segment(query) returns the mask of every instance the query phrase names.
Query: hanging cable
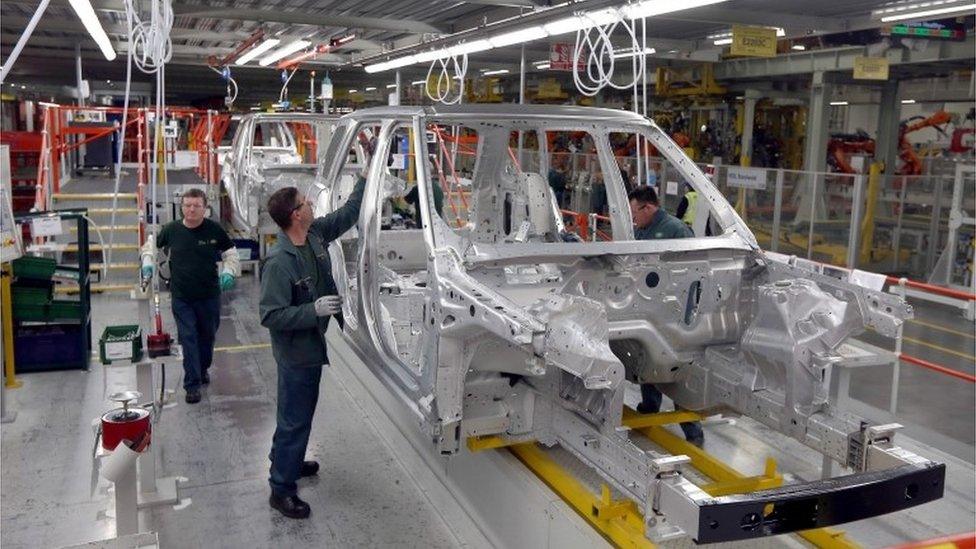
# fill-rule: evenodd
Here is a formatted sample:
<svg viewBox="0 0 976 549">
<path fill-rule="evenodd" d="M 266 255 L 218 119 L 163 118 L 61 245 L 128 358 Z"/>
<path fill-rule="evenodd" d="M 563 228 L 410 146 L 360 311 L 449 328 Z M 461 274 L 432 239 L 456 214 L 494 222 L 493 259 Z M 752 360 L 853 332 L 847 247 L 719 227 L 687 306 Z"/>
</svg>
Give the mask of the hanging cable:
<svg viewBox="0 0 976 549">
<path fill-rule="evenodd" d="M 643 45 L 640 44 L 636 32 L 636 20 L 631 20 L 630 25 L 625 21 L 618 20 L 606 25 L 597 25 L 577 31 L 576 43 L 573 60 L 577 60 L 586 55 L 586 76 L 581 75 L 579 64 L 574 61 L 573 75 L 578 91 L 587 96 L 594 96 L 607 86 L 619 90 L 625 90 L 637 86 L 643 75 L 646 64 Z M 631 55 L 635 68 L 632 81 L 622 85 L 614 83 L 615 55 L 621 53 L 614 49 L 611 39 L 618 26 L 622 26 L 631 39 Z"/>
<path fill-rule="evenodd" d="M 430 100 L 448 105 L 460 104 L 464 94 L 465 78 L 468 66 L 468 57 L 466 53 L 460 56 L 452 56 L 436 60 L 432 62 L 428 71 L 426 80 L 425 91 Z M 431 90 L 430 83 L 433 72 L 439 64 L 440 70 L 437 76 L 434 90 Z M 452 94 L 453 84 L 452 79 L 458 80 L 457 95 Z"/>
<path fill-rule="evenodd" d="M 227 81 L 227 97 L 225 100 L 226 106 L 230 109 L 236 101 L 239 91 L 238 85 L 236 81 L 232 76 L 230 72 L 229 67 L 225 67 L 224 72 L 212 66 L 208 67 Z M 231 87 L 233 87 L 233 93 L 231 93 Z"/>
<path fill-rule="evenodd" d="M 288 85 L 293 76 L 298 72 L 298 66 L 296 66 L 284 82 L 281 90 L 279 96 L 279 104 L 283 102 L 286 94 Z"/>
</svg>

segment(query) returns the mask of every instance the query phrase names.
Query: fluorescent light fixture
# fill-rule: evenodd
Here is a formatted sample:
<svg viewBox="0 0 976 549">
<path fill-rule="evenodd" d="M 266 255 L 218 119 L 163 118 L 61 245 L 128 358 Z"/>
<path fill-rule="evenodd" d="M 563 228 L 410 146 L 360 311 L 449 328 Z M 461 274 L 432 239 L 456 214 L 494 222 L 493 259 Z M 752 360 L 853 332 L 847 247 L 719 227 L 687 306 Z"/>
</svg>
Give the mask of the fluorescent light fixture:
<svg viewBox="0 0 976 549">
<path fill-rule="evenodd" d="M 603 26 L 618 22 L 621 18 L 620 12 L 614 8 L 607 8 L 584 13 L 584 18 L 589 20 L 594 25 Z"/>
<path fill-rule="evenodd" d="M 551 36 L 555 36 L 581 30 L 590 27 L 592 23 L 580 16 L 575 15 L 573 16 L 557 20 L 543 25 L 544 30 Z"/>
<path fill-rule="evenodd" d="M 485 76 L 497 75 L 509 73 L 509 69 L 501 69 L 497 70 L 492 70 L 486 71 L 482 74 Z"/>
<path fill-rule="evenodd" d="M 59 105 L 54 103 L 40 101 L 37 103 L 41 106 L 46 107 L 58 107 Z"/>
<path fill-rule="evenodd" d="M 376 89 L 376 87 L 366 87 L 365 90 L 367 92 L 371 91 L 375 91 Z"/>
<path fill-rule="evenodd" d="M 455 56 L 469 54 L 489 50 L 493 48 L 493 47 L 489 41 L 485 39 L 479 39 L 462 43 L 447 49 L 448 55 Z"/>
<path fill-rule="evenodd" d="M 551 65 L 549 62 L 545 62 L 547 63 L 542 63 L 535 65 L 536 69 L 541 70 L 545 70 L 550 69 Z"/>
<path fill-rule="evenodd" d="M 447 57 L 449 54 L 447 49 L 442 48 L 419 53 L 414 56 L 418 63 L 424 63 L 429 62 Z"/>
<path fill-rule="evenodd" d="M 368 73 L 374 73 L 403 67 L 412 64 L 416 62 L 416 57 L 411 55 L 384 62 L 366 66 L 364 70 Z"/>
<path fill-rule="evenodd" d="M 976 8 L 976 3 L 968 2 L 962 3 L 957 0 L 940 0 L 928 2 L 916 3 L 908 3 L 872 12 L 872 18 L 879 18 L 883 22 L 888 22 L 929 17 L 964 12 L 973 12 Z"/>
<path fill-rule="evenodd" d="M 414 81 L 410 84 L 415 86 L 418 85 L 425 85 L 427 81 L 423 80 L 419 80 L 421 81 Z"/>
<path fill-rule="evenodd" d="M 267 66 L 287 56 L 306 48 L 311 45 L 311 42 L 304 40 L 296 40 L 276 50 L 259 61 L 259 66 Z"/>
<path fill-rule="evenodd" d="M 280 40 L 275 38 L 271 38 L 266 40 L 257 46 L 252 48 L 243 55 L 237 59 L 236 64 L 239 65 L 244 65 L 264 53 L 277 46 L 280 42 Z"/>
<path fill-rule="evenodd" d="M 714 40 L 713 44 L 719 46 L 727 45 L 732 44 L 733 40 L 732 38 L 724 38 L 722 39 Z"/>
<path fill-rule="evenodd" d="M 800 44 L 796 44 L 791 47 L 792 50 L 799 51 L 804 51 L 806 50 L 806 46 Z"/>
<path fill-rule="evenodd" d="M 905 100 L 901 100 L 901 104 L 915 104 L 916 102 L 916 100 L 912 99 L 903 99 Z"/>
<path fill-rule="evenodd" d="M 633 48 L 629 48 L 615 51 L 612 58 L 618 59 L 619 58 L 630 57 L 634 55 Z M 645 47 L 643 51 L 643 55 L 650 55 L 656 53 L 656 50 L 653 48 Z M 638 57 L 640 54 L 638 51 Z"/>
<path fill-rule="evenodd" d="M 828 104 L 831 106 L 846 106 L 850 104 L 846 101 L 832 101 Z"/>
<path fill-rule="evenodd" d="M 392 89 L 397 87 L 397 84 L 393 83 L 395 84 L 390 84 L 386 85 L 387 90 L 388 89 Z"/>
<path fill-rule="evenodd" d="M 69 0 L 70 5 L 74 10 L 86 29 L 100 49 L 105 58 L 110 61 L 116 59 L 116 53 L 95 12 L 89 0 Z"/>
<path fill-rule="evenodd" d="M 534 26 L 518 30 L 491 37 L 488 40 L 493 47 L 502 47 L 520 43 L 527 42 L 548 36 L 547 32 L 540 26 Z"/>
<path fill-rule="evenodd" d="M 714 4 L 722 2 L 727 0 L 647 0 L 642 2 L 625 6 L 621 10 L 624 16 L 630 19 L 637 19 L 700 7 Z"/>
<path fill-rule="evenodd" d="M 356 89 L 350 89 L 349 88 L 348 93 L 352 94 L 353 93 L 358 93 L 358 90 Z"/>
</svg>

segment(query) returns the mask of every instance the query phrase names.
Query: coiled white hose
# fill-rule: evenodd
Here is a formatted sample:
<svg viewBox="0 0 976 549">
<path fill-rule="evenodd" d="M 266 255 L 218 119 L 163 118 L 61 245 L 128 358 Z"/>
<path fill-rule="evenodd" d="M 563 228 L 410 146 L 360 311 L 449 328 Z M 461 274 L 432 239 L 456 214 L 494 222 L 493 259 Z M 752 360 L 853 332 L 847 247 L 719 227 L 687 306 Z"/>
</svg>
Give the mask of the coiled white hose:
<svg viewBox="0 0 976 549">
<path fill-rule="evenodd" d="M 466 53 L 460 56 L 452 56 L 436 60 L 432 62 L 427 74 L 425 89 L 428 98 L 435 102 L 443 103 L 447 105 L 460 104 L 464 95 L 465 77 L 468 66 L 468 57 Z M 429 84 L 434 70 L 439 64 L 440 68 L 436 81 L 436 85 L 432 91 Z M 452 94 L 452 78 L 459 81 L 456 95 Z"/>
<path fill-rule="evenodd" d="M 625 21 L 618 21 L 605 25 L 597 25 L 577 31 L 573 70 L 574 81 L 580 93 L 592 97 L 608 86 L 618 90 L 626 90 L 637 86 L 643 76 L 646 64 L 643 46 L 638 39 L 636 32 L 636 20 L 631 20 L 629 24 Z M 615 64 L 614 54 L 618 53 L 614 48 L 611 39 L 618 26 L 622 26 L 631 39 L 631 56 L 636 68 L 632 81 L 624 84 L 613 83 Z M 576 61 L 586 54 L 585 75 L 581 74 L 580 67 Z"/>
</svg>

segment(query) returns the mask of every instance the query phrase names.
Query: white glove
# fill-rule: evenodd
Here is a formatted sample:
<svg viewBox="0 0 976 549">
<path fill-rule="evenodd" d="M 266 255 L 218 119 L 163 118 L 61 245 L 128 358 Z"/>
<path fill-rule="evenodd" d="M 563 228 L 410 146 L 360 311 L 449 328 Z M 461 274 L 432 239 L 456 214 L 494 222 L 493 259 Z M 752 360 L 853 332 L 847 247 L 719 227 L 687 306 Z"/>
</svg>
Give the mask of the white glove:
<svg viewBox="0 0 976 549">
<path fill-rule="evenodd" d="M 321 317 L 326 316 L 336 315 L 340 313 L 342 309 L 342 297 L 337 295 L 329 295 L 318 298 L 314 303 L 314 306 L 317 316 Z"/>
</svg>

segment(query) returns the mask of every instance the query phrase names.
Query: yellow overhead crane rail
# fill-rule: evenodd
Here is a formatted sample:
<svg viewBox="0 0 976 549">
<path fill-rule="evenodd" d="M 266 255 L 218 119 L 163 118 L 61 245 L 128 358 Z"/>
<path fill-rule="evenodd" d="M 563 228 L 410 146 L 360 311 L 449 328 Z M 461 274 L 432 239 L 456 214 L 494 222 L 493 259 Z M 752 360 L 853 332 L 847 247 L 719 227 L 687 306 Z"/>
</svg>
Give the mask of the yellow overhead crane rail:
<svg viewBox="0 0 976 549">
<path fill-rule="evenodd" d="M 652 548 L 656 546 L 646 538 L 644 521 L 636 504 L 628 499 L 614 500 L 607 485 L 603 484 L 599 495 L 595 494 L 544 452 L 536 442 L 512 443 L 499 436 L 488 435 L 467 438 L 467 446 L 470 452 L 506 448 L 555 492 L 599 533 L 617 548 Z M 689 457 L 694 468 L 712 481 L 699 487 L 705 492 L 715 497 L 775 488 L 782 484 L 783 478 L 776 470 L 776 460 L 767 457 L 763 475 L 745 476 L 712 455 L 665 430 L 664 425 L 701 420 L 703 416 L 691 411 L 679 411 L 641 415 L 625 407 L 623 411 L 623 425 L 641 434 L 673 455 L 685 455 Z M 813 545 L 822 549 L 853 549 L 861 547 L 846 537 L 844 532 L 831 528 L 819 528 L 795 533 Z"/>
</svg>

